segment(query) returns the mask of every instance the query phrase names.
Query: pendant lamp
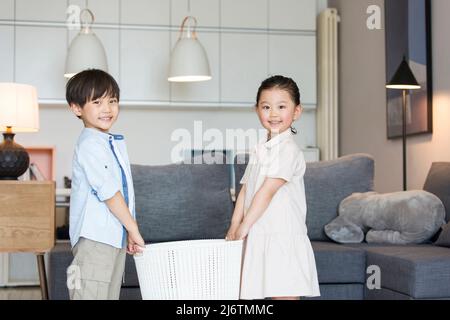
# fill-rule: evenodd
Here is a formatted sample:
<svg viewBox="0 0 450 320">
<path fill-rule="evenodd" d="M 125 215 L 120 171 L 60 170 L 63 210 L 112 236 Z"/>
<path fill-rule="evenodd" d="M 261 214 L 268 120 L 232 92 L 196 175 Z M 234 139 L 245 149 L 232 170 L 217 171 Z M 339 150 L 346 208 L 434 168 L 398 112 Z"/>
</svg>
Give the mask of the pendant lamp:
<svg viewBox="0 0 450 320">
<path fill-rule="evenodd" d="M 103 46 L 101 42 L 92 30 L 91 27 L 95 19 L 93 13 L 88 9 L 83 9 L 80 13 L 80 18 L 82 25 L 81 30 L 71 43 L 67 53 L 64 77 L 69 78 L 82 71 L 88 69 L 99 69 L 108 72 L 107 57 Z M 83 21 L 83 14 L 88 15 L 91 21 Z"/>
<path fill-rule="evenodd" d="M 172 51 L 171 56 L 169 71 L 168 81 L 175 82 L 190 82 L 211 80 L 211 77 L 209 63 L 206 52 L 204 48 L 198 39 L 196 32 L 197 20 L 191 16 L 184 17 L 181 27 L 179 37 Z"/>
</svg>

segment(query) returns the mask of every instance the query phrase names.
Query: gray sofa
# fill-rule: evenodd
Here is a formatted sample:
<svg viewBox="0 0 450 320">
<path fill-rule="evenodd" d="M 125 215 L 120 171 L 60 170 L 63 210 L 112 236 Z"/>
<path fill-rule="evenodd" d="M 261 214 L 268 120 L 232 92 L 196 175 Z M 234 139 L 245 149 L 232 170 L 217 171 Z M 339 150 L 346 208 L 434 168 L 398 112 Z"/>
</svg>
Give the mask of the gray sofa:
<svg viewBox="0 0 450 320">
<path fill-rule="evenodd" d="M 431 243 L 407 246 L 357 244 L 343 245 L 332 242 L 324 233 L 323 227 L 337 216 L 338 206 L 341 201 L 354 192 L 373 191 L 374 161 L 369 155 L 355 154 L 332 161 L 308 163 L 305 175 L 305 186 L 308 211 L 307 218 L 308 233 L 314 250 L 322 299 L 450 299 L 450 248 L 436 247 Z M 224 238 L 233 210 L 233 203 L 230 196 L 230 165 L 209 164 L 175 164 L 164 166 L 132 165 L 136 196 L 137 219 L 142 234 L 146 242 L 156 242 L 208 238 Z M 49 286 L 51 299 L 68 299 L 65 271 L 72 259 L 69 243 L 58 243 L 49 255 Z M 125 279 L 121 293 L 121 299 L 141 299 L 133 258 L 128 255 L 126 266 Z M 369 289 L 365 282 L 372 274 L 367 272 L 369 266 L 379 266 L 381 278 L 381 289 Z M 248 158 L 237 157 L 234 167 L 235 181 L 238 183 L 244 172 Z"/>
</svg>

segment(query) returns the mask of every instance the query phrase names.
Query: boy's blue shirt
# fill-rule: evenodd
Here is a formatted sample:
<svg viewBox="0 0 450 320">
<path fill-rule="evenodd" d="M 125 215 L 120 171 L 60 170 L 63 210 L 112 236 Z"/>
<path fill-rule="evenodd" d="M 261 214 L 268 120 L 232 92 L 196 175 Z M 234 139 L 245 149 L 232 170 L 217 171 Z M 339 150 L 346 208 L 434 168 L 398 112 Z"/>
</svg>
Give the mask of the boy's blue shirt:
<svg viewBox="0 0 450 320">
<path fill-rule="evenodd" d="M 121 192 L 134 218 L 135 218 L 135 204 L 134 191 L 130 165 L 127 152 L 124 136 L 106 133 L 90 128 L 84 128 L 81 133 L 77 142 L 74 153 L 70 205 L 70 241 L 73 248 L 81 237 L 107 244 L 119 248 L 126 247 L 126 232 L 120 221 L 112 214 L 104 201 L 111 198 L 117 191 Z"/>
</svg>

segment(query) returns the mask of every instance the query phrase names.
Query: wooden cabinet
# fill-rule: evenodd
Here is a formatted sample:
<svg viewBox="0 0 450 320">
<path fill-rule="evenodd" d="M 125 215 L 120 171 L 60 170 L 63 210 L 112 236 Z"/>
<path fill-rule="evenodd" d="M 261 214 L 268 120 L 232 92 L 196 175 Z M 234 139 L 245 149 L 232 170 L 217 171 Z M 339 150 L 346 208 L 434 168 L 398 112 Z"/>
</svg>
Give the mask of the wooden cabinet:
<svg viewBox="0 0 450 320">
<path fill-rule="evenodd" d="M 12 286 L 35 285 L 39 284 L 38 266 L 36 262 L 35 254 L 27 252 L 17 252 L 13 253 L 0 253 L 0 286 Z M 26 149 L 30 157 L 30 164 L 35 164 L 45 180 L 51 180 L 45 183 L 52 184 L 55 177 L 55 148 L 52 146 L 25 146 Z M 37 181 L 21 181 L 20 184 L 25 183 L 31 183 L 33 187 Z M 5 204 L 2 197 L 0 197 L 0 211 Z M 29 172 L 18 179 L 29 179 Z M 0 181 L 0 191 L 1 189 L 1 184 L 7 182 L 18 183 L 13 181 Z"/>
<path fill-rule="evenodd" d="M 55 183 L 52 181 L 5 181 L 0 181 L 0 252 L 30 252 L 37 253 L 39 274 L 42 295 L 44 299 L 48 298 L 48 294 L 44 260 L 44 253 L 49 251 L 55 245 Z M 23 264 L 9 271 L 10 263 L 10 259 L 4 259 L 10 257 L 5 255 L 1 258 L 3 265 L 0 271 L 7 274 L 7 281 L 16 274 L 23 275 L 20 271 L 23 267 L 25 271 L 29 270 L 29 264 Z M 21 261 L 27 261 L 27 256 L 15 256 L 20 263 L 22 257 L 26 259 Z"/>
<path fill-rule="evenodd" d="M 53 181 L 5 181 L 0 181 L 0 251 L 5 252 L 47 252 L 54 246 L 55 240 L 55 186 Z"/>
</svg>

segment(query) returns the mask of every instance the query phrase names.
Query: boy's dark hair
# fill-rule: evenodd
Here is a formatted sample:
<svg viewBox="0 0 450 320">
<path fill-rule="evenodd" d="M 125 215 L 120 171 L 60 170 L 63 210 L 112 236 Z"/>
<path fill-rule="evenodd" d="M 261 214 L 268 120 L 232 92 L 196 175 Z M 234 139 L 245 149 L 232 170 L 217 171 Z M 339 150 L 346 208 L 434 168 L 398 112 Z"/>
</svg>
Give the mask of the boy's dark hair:
<svg viewBox="0 0 450 320">
<path fill-rule="evenodd" d="M 284 90 L 288 92 L 296 106 L 301 104 L 300 99 L 300 94 L 299 89 L 295 81 L 291 78 L 280 75 L 275 75 L 268 78 L 263 81 L 258 89 L 256 100 L 256 107 L 259 103 L 260 97 L 262 91 L 271 89 L 276 88 Z M 294 135 L 298 131 L 293 127 L 291 127 L 291 131 Z"/>
<path fill-rule="evenodd" d="M 69 105 L 76 104 L 82 107 L 88 102 L 99 98 L 105 95 L 115 98 L 119 101 L 120 97 L 120 90 L 118 85 L 114 78 L 106 72 L 96 69 L 89 69 L 78 73 L 69 80 L 66 85 L 66 99 Z"/>
</svg>

